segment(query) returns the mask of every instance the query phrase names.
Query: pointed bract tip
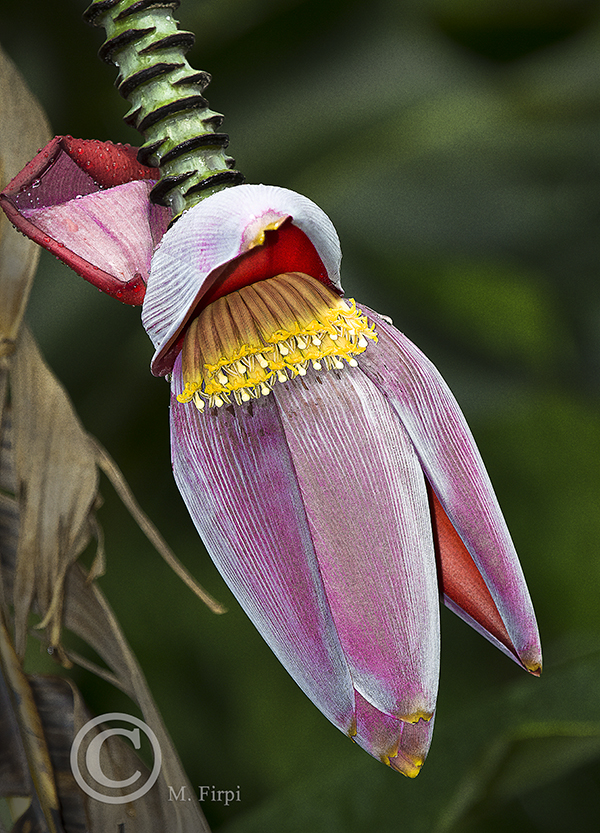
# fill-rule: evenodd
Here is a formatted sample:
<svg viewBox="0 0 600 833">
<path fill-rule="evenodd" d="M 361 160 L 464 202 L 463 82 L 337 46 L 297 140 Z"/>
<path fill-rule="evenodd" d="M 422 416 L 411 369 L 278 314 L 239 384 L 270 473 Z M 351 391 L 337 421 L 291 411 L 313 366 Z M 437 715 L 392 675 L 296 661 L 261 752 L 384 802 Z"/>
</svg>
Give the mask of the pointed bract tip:
<svg viewBox="0 0 600 833">
<path fill-rule="evenodd" d="M 539 644 L 535 645 L 535 644 L 519 652 L 519 659 L 524 669 L 534 676 L 539 677 L 541 676 L 542 668 L 542 658 L 541 651 Z"/>
<path fill-rule="evenodd" d="M 383 756 L 382 760 L 386 765 L 403 775 L 412 779 L 416 778 L 420 772 L 424 763 L 424 759 L 407 755 L 401 753 L 396 756 L 392 757 Z"/>
<path fill-rule="evenodd" d="M 405 715 L 398 715 L 398 719 L 405 723 L 412 724 L 417 724 L 421 719 L 425 722 L 429 722 L 435 713 L 421 710 L 409 714 Z"/>
</svg>

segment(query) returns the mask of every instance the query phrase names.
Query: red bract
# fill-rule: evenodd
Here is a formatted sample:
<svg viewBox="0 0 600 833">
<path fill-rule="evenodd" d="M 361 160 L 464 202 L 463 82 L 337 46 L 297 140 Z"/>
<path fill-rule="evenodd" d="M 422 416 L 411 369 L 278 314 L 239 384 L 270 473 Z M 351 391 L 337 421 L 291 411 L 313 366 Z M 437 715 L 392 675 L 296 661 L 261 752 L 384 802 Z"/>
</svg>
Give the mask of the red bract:
<svg viewBox="0 0 600 833">
<path fill-rule="evenodd" d="M 58 257 L 84 278 L 106 293 L 127 304 L 142 305 L 153 251 L 167 229 L 171 217 L 168 209 L 153 205 L 147 197 L 159 178 L 157 169 L 141 165 L 136 158 L 137 150 L 131 146 L 93 140 L 80 140 L 68 136 L 54 138 L 12 181 L 0 196 L 2 208 L 16 228 Z"/>
</svg>

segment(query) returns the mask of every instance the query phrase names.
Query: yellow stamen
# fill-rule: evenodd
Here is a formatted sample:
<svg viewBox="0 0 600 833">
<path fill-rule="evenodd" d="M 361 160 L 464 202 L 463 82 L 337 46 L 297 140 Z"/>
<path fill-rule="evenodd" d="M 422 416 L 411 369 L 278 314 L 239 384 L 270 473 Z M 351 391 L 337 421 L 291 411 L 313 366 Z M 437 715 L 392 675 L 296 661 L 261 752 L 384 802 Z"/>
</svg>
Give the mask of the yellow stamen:
<svg viewBox="0 0 600 833">
<path fill-rule="evenodd" d="M 350 368 L 358 366 L 355 357 L 366 349 L 369 340 L 377 340 L 376 332 L 363 313 L 356 309 L 354 301 L 342 299 L 318 280 L 301 273 L 285 273 L 243 288 L 215 301 L 203 310 L 191 323 L 185 337 L 182 353 L 184 391 L 177 397 L 180 402 L 194 401 L 199 410 L 204 410 L 206 404 L 219 407 L 233 402 L 240 404 L 270 393 L 274 383 L 305 376 L 310 365 L 315 369 L 343 369 L 345 361 Z"/>
</svg>

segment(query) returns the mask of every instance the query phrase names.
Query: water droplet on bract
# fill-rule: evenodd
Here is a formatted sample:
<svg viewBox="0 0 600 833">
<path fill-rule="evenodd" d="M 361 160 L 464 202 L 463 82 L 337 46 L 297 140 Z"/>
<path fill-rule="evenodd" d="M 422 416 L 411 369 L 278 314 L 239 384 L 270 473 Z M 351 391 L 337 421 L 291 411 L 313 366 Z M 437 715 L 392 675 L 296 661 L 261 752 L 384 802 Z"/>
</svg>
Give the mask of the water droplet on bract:
<svg viewBox="0 0 600 833">
<path fill-rule="evenodd" d="M 41 184 L 39 178 L 38 180 L 34 180 L 31 185 L 31 188 L 38 188 L 40 185 Z"/>
<path fill-rule="evenodd" d="M 77 194 L 75 198 L 75 199 L 79 200 L 82 199 L 83 195 L 79 194 Z"/>
</svg>

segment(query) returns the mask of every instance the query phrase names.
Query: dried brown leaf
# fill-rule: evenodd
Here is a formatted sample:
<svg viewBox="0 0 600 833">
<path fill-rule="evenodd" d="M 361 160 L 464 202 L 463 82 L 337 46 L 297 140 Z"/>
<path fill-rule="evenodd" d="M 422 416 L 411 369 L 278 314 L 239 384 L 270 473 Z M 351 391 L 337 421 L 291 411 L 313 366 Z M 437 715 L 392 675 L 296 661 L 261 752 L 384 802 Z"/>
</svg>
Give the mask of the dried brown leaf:
<svg viewBox="0 0 600 833">
<path fill-rule="evenodd" d="M 15 563 L 19 529 L 18 505 L 15 498 L 16 484 L 13 455 L 11 448 L 11 436 L 9 413 L 5 410 L 4 419 L 0 424 L 0 610 L 7 612 L 8 599 L 12 598 L 12 582 L 13 570 L 6 570 L 6 563 Z"/>
<path fill-rule="evenodd" d="M 64 678 L 35 675 L 26 677 L 22 675 L 30 710 L 34 715 L 46 749 L 56 785 L 60 814 L 54 814 L 49 820 L 40 812 L 44 799 L 33 785 L 27 769 L 19 771 L 19 779 L 0 777 L 0 797 L 32 795 L 29 806 L 16 822 L 12 832 L 67 833 L 103 833 L 107 830 L 125 829 L 131 833 L 162 833 L 166 830 L 182 833 L 200 833 L 207 830 L 197 805 L 169 801 L 169 792 L 163 777 L 143 796 L 134 801 L 121 804 L 105 803 L 87 795 L 76 783 L 70 767 L 70 753 L 75 736 L 92 717 L 76 687 L 72 682 Z M 141 785 L 146 782 L 150 774 L 148 768 L 129 744 L 113 734 L 102 742 L 102 771 L 105 777 L 122 782 L 138 770 Z M 16 739 L 21 757 L 25 757 L 20 735 L 12 736 L 10 746 L 0 751 L 0 762 L 14 766 L 20 763 L 19 755 L 13 749 Z M 104 727 L 100 726 L 89 730 L 80 748 L 78 758 L 82 766 L 90 743 Z M 4 711 L 0 717 L 0 732 L 8 720 Z"/>
<path fill-rule="evenodd" d="M 74 563 L 68 571 L 65 596 L 64 625 L 87 642 L 111 669 L 109 674 L 87 662 L 82 663 L 91 670 L 98 672 L 123 691 L 139 706 L 145 721 L 156 733 L 162 753 L 162 768 L 159 780 L 151 791 L 152 799 L 161 810 L 152 809 L 151 816 L 160 822 L 155 828 L 149 825 L 125 829 L 147 831 L 179 830 L 183 833 L 208 833 L 209 829 L 197 802 L 170 802 L 168 785 L 186 786 L 189 796 L 193 793 L 146 683 L 143 674 L 122 634 L 115 617 L 99 588 L 91 582 L 79 563 Z M 0 684 L 0 794 L 30 794 L 33 789 L 27 769 L 23 770 L 26 759 L 20 736 L 14 734 L 16 721 L 5 708 Z M 47 722 L 67 721 L 68 710 L 63 704 L 60 709 L 47 706 L 48 718 L 42 713 L 48 747 L 58 786 L 59 799 L 67 833 L 71 831 L 66 820 L 77 812 L 73 807 L 74 795 L 85 800 L 78 788 L 66 796 L 68 807 L 63 807 L 63 789 L 65 778 L 56 768 L 54 757 L 58 752 L 53 740 L 48 738 Z M 17 525 L 13 519 L 17 511 L 17 501 L 8 497 L 0 505 L 0 529 L 8 530 Z M 87 828 L 92 832 L 112 829 L 97 802 L 85 812 L 97 820 Z M 2 546 L 7 539 L 0 538 L 0 548 L 3 558 L 3 569 L 10 574 L 16 556 L 16 546 Z M 73 735 L 89 718 L 89 714 L 76 699 Z M 128 775 L 134 770 L 127 752 L 115 753 L 123 771 Z M 36 814 L 40 815 L 40 801 L 35 801 L 20 822 L 33 822 Z M 15 779 L 5 791 L 2 772 L 14 772 Z M 33 830 L 47 831 L 38 817 Z"/>
<path fill-rule="evenodd" d="M 35 597 L 42 620 L 40 627 L 49 627 L 51 643 L 59 648 L 64 579 L 68 567 L 78 557 L 93 535 L 100 543 L 91 574 L 92 579 L 104 571 L 103 539 L 94 515 L 98 486 L 98 466 L 106 473 L 122 500 L 153 545 L 172 568 L 215 613 L 222 613 L 225 609 L 198 584 L 178 560 L 138 505 L 119 469 L 101 445 L 84 431 L 65 392 L 43 360 L 28 330 L 24 326 L 11 365 L 11 413 L 14 437 L 15 476 L 21 521 L 14 589 L 17 650 L 24 652 L 27 618 Z"/>
<path fill-rule="evenodd" d="M 24 749 L 20 740 L 18 723 L 14 711 L 8 683 L 0 667 L 0 797 L 27 795 L 31 789 L 31 783 Z"/>
<path fill-rule="evenodd" d="M 63 598 L 63 583 L 68 568 L 85 548 L 91 536 L 90 518 L 96 502 L 98 486 L 98 474 L 92 449 L 67 395 L 43 360 L 27 328 L 23 327 L 13 356 L 10 376 L 16 480 L 20 517 L 20 532 L 14 581 L 15 641 L 19 654 L 24 652 L 28 615 L 35 597 L 44 626 L 48 626 L 50 643 L 59 646 Z"/>
<path fill-rule="evenodd" d="M 28 89 L 15 66 L 0 48 L 0 190 L 35 156 L 35 153 L 51 139 L 50 130 L 43 110 Z M 28 239 L 16 232 L 2 212 L 0 212 L 0 321 L 0 361 L 12 353 L 39 257 L 39 247 Z"/>
<path fill-rule="evenodd" d="M 73 654 L 67 654 L 71 659 L 103 677 L 126 693 L 139 707 L 146 722 L 153 730 L 158 738 L 163 760 L 160 779 L 152 791 L 168 809 L 169 824 L 160 816 L 164 829 L 193 833 L 209 830 L 197 802 L 169 802 L 168 784 L 186 785 L 190 795 L 191 789 L 149 690 L 142 672 L 121 631 L 115 616 L 97 585 L 91 581 L 78 562 L 71 564 L 66 573 L 63 596 L 62 625 L 84 640 L 106 664 L 108 671 L 97 666 Z M 16 585 L 12 583 L 19 551 L 19 501 L 9 494 L 0 495 L 0 548 L 2 573 L 7 603 L 18 602 Z M 10 485 L 14 476 L 10 462 L 13 456 L 10 423 L 7 417 L 3 426 L 4 461 L 0 466 L 0 485 Z M 38 805 L 34 801 L 23 822 L 33 821 Z M 104 831 L 100 819 L 97 826 L 88 829 Z"/>
<path fill-rule="evenodd" d="M 8 618 L 8 604 L 12 602 L 14 566 L 16 562 L 16 554 L 19 532 L 19 520 L 18 505 L 16 499 L 16 477 L 14 469 L 14 455 L 12 451 L 12 434 L 10 414 L 10 409 L 4 411 L 4 418 L 0 423 L 0 608 Z"/>
<path fill-rule="evenodd" d="M 196 802 L 169 802 L 168 784 L 185 784 L 189 791 L 188 782 L 149 690 L 140 667 L 121 632 L 114 614 L 97 585 L 88 582 L 84 571 L 78 563 L 73 565 L 69 572 L 65 597 L 65 626 L 84 639 L 112 670 L 119 685 L 139 706 L 146 722 L 157 736 L 163 757 L 161 776 L 157 784 L 163 800 L 172 808 L 169 830 L 194 831 L 208 831 L 208 827 Z M 176 817 L 181 828 L 174 826 Z"/>
<path fill-rule="evenodd" d="M 62 819 L 66 833 L 74 833 L 85 829 L 92 833 L 123 829 L 133 833 L 163 833 L 168 830 L 195 833 L 208 829 L 201 825 L 201 819 L 193 807 L 178 808 L 168 801 L 168 790 L 159 782 L 144 795 L 133 802 L 118 805 L 105 803 L 89 797 L 77 785 L 72 775 L 69 762 L 72 743 L 78 731 L 90 720 L 91 716 L 77 688 L 69 680 L 37 676 L 29 680 L 43 725 L 59 790 Z M 150 772 L 128 743 L 113 734 L 102 743 L 102 769 L 105 776 L 121 782 L 137 771 L 141 772 L 140 783 L 145 783 Z M 102 727 L 95 727 L 87 735 L 78 755 L 83 762 L 90 741 L 99 734 Z"/>
<path fill-rule="evenodd" d="M 63 829 L 60 817 L 59 801 L 53 769 L 40 716 L 28 681 L 12 644 L 8 630 L 2 617 L 0 617 L 0 667 L 3 681 L 8 692 L 6 700 L 10 710 L 5 727 L 13 729 L 11 748 L 15 755 L 15 767 L 20 768 L 24 757 L 26 764 L 29 784 L 25 794 L 31 794 L 34 799 L 28 812 L 39 828 L 50 833 L 62 833 Z M 8 794 L 3 783 L 3 795 Z M 20 788 L 17 794 L 24 794 Z"/>
</svg>

